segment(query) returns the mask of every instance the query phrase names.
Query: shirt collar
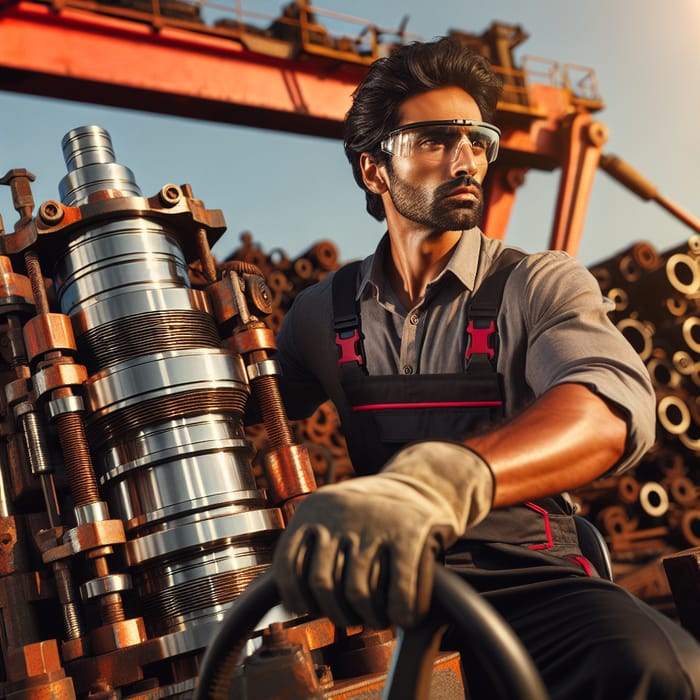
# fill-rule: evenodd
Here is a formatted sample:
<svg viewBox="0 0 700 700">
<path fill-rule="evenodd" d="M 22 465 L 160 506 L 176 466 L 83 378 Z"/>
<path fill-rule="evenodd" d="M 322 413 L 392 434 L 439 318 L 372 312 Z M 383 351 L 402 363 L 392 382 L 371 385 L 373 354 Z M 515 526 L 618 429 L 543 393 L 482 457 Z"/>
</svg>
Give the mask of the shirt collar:
<svg viewBox="0 0 700 700">
<path fill-rule="evenodd" d="M 481 251 L 481 242 L 482 232 L 475 227 L 463 232 L 448 263 L 445 268 L 438 276 L 435 281 L 439 281 L 449 270 L 470 292 L 474 289 L 479 256 Z M 358 289 L 356 298 L 359 299 L 367 286 L 371 284 L 378 294 L 386 280 L 384 272 L 385 257 L 390 254 L 389 248 L 390 244 L 388 233 L 385 233 L 379 242 L 373 255 L 364 262 L 362 276 Z"/>
</svg>

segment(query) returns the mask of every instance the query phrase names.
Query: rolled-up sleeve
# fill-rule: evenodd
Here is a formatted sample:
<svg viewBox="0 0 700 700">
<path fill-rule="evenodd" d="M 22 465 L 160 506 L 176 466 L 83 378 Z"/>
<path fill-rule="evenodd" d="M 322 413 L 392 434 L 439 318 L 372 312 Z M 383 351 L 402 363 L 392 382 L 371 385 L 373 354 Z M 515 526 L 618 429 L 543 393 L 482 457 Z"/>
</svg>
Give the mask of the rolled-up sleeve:
<svg viewBox="0 0 700 700">
<path fill-rule="evenodd" d="M 626 419 L 628 430 L 625 454 L 612 471 L 617 474 L 636 464 L 653 443 L 655 436 L 655 395 L 647 369 L 634 349 L 608 318 L 613 303 L 604 298 L 595 279 L 586 268 L 562 251 L 527 256 L 512 273 L 506 286 L 499 322 L 503 344 L 516 360 L 505 368 L 505 382 L 509 381 L 508 372 L 523 370 L 529 388 L 535 397 L 562 383 L 576 383 L 584 385 L 620 412 Z"/>
</svg>

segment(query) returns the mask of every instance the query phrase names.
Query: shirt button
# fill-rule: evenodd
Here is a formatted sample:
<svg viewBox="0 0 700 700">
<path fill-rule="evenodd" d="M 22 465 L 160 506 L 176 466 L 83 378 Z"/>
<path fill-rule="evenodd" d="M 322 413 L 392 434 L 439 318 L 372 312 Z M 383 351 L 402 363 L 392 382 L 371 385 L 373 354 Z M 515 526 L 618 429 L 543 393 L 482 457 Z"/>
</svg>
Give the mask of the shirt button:
<svg viewBox="0 0 700 700">
<path fill-rule="evenodd" d="M 410 323 L 413 325 L 417 325 L 419 321 L 419 315 L 415 313 L 410 316 Z"/>
<path fill-rule="evenodd" d="M 407 365 L 403 367 L 403 373 L 408 375 L 413 373 L 413 369 L 412 366 L 408 365 Z"/>
</svg>

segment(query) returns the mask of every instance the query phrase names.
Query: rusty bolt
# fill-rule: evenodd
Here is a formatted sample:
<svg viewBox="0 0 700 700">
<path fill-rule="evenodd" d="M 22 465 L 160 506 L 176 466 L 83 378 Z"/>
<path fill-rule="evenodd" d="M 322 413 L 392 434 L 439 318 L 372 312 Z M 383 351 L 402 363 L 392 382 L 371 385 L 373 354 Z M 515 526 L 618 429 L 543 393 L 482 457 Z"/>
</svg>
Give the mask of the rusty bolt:
<svg viewBox="0 0 700 700">
<path fill-rule="evenodd" d="M 171 207 L 177 204 L 182 197 L 182 191 L 177 185 L 171 184 L 165 184 L 159 192 L 159 197 L 163 206 Z"/>
<path fill-rule="evenodd" d="M 265 315 L 270 314 L 273 308 L 272 303 L 272 297 L 268 287 L 264 279 L 256 275 L 254 276 L 249 276 L 245 278 L 246 287 L 252 303 L 257 311 Z"/>
<path fill-rule="evenodd" d="M 43 222 L 49 225 L 55 225 L 61 222 L 64 216 L 64 212 L 61 204 L 53 200 L 48 200 L 42 204 L 39 211 L 39 215 Z"/>
<path fill-rule="evenodd" d="M 591 144 L 596 147 L 602 147 L 608 141 L 609 133 L 607 126 L 601 122 L 593 121 L 588 125 L 587 132 L 588 138 Z"/>
<path fill-rule="evenodd" d="M 34 174 L 24 168 L 17 168 L 9 170 L 4 176 L 0 177 L 0 184 L 10 185 L 14 179 L 19 178 L 25 178 L 31 182 L 35 181 L 36 178 Z"/>
<path fill-rule="evenodd" d="M 79 638 L 62 641 L 61 646 L 61 655 L 64 661 L 68 662 L 87 655 L 91 652 L 87 637 L 79 637 Z"/>
<path fill-rule="evenodd" d="M 56 640 L 51 639 L 18 647 L 10 648 L 8 652 L 8 670 L 13 681 L 23 680 L 62 669 Z"/>
<path fill-rule="evenodd" d="M 105 654 L 143 643 L 147 638 L 143 618 L 138 617 L 119 621 L 96 628 L 90 633 L 92 645 L 92 651 L 96 654 Z"/>
<path fill-rule="evenodd" d="M 273 622 L 263 632 L 263 645 L 267 648 L 287 646 L 290 642 L 287 632 L 282 623 L 278 622 Z"/>
</svg>

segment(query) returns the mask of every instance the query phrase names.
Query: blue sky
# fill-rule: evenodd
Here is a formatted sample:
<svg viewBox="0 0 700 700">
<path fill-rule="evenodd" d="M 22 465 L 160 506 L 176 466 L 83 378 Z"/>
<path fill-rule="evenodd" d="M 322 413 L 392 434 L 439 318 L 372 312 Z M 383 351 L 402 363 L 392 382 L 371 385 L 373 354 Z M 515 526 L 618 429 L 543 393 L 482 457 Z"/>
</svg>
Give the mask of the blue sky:
<svg viewBox="0 0 700 700">
<path fill-rule="evenodd" d="M 342 261 L 369 254 L 384 229 L 365 213 L 363 195 L 353 182 L 339 142 L 197 121 L 0 92 L 0 171 L 24 166 L 38 176 L 34 189 L 37 202 L 58 197 L 58 183 L 65 173 L 60 143 L 67 130 L 86 124 L 98 124 L 110 131 L 118 161 L 132 169 L 145 195 L 155 194 L 165 182 L 191 183 L 195 195 L 209 207 L 222 209 L 229 229 L 214 250 L 222 258 L 237 246 L 241 232 L 249 231 L 265 251 L 280 247 L 294 258 L 318 240 L 329 239 L 336 243 Z M 317 6 L 361 17 L 385 27 L 396 27 L 406 13 L 409 17 L 407 31 L 427 40 L 454 28 L 481 34 L 495 20 L 521 25 L 530 37 L 516 52 L 516 60 L 528 55 L 594 68 L 605 107 L 597 116 L 611 133 L 605 152 L 621 156 L 656 184 L 662 194 L 700 218 L 700 89 L 700 0 L 613 0 L 492 0 L 486 4 L 463 0 L 383 0 L 320 0 Z M 650 241 L 660 252 L 682 243 L 693 233 L 655 204 L 638 199 L 601 171 L 596 176 L 579 253 L 584 265 L 603 260 L 638 240 Z M 540 250 L 548 244 L 559 174 L 530 171 L 520 191 L 506 240 L 529 250 Z M 0 188 L 0 209 L 8 229 L 15 220 L 8 189 Z M 257 6 L 274 15 L 284 0 L 244 0 L 244 6 Z"/>
</svg>

